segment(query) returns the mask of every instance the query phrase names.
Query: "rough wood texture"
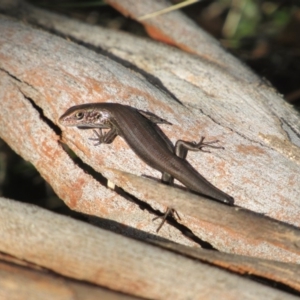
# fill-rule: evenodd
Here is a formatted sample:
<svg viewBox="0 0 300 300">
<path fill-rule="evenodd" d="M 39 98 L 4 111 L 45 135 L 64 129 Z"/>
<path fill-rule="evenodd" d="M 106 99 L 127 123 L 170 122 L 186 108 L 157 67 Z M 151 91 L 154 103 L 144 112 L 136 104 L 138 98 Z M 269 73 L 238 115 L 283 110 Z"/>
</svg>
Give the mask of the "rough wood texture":
<svg viewBox="0 0 300 300">
<path fill-rule="evenodd" d="M 101 217 L 107 226 L 125 234 L 158 242 L 158 238 L 155 232 L 158 222 L 152 222 L 155 210 L 163 211 L 172 204 L 179 212 L 184 226 L 193 231 L 194 237 L 202 239 L 221 251 L 295 263 L 300 263 L 299 229 L 264 217 L 261 213 L 280 221 L 299 226 L 299 160 L 299 116 L 274 91 L 235 59 L 228 55 L 213 42 L 210 49 L 210 39 L 204 33 L 201 40 L 207 42 L 201 54 L 201 45 L 187 44 L 197 41 L 195 29 L 191 23 L 185 28 L 193 38 L 186 39 L 187 47 L 199 56 L 191 55 L 170 47 L 126 34 L 87 25 L 25 5 L 18 13 L 21 18 L 70 38 L 104 50 L 104 56 L 69 41 L 38 30 L 4 17 L 0 19 L 0 135 L 15 151 L 34 164 L 60 197 L 74 210 Z M 158 183 L 159 174 L 139 160 L 122 139 L 117 138 L 113 144 L 95 147 L 89 139 L 91 132 L 57 127 L 57 118 L 71 105 L 98 101 L 112 101 L 130 105 L 153 112 L 172 122 L 173 126 L 160 126 L 173 142 L 177 139 L 197 140 L 203 135 L 210 139 L 219 139 L 226 149 L 203 154 L 191 153 L 188 158 L 198 170 L 217 186 L 235 197 L 237 205 L 261 214 L 255 214 L 237 207 L 232 208 Z M 98 279 L 99 269 L 88 261 L 102 247 L 111 255 L 100 259 L 108 260 L 105 270 L 110 270 L 115 253 L 111 246 L 84 239 L 84 233 L 77 238 L 88 246 L 80 261 L 60 260 L 53 262 L 51 248 L 72 249 L 66 242 L 73 242 L 73 234 L 52 226 L 52 222 L 40 224 L 31 213 L 31 224 L 36 228 L 45 228 L 45 235 L 39 239 L 45 241 L 45 236 L 58 237 L 49 249 L 39 248 L 34 251 L 37 235 L 31 244 L 7 235 L 0 247 L 6 252 L 36 263 L 71 277 L 89 281 L 91 277 L 76 277 L 95 270 Z M 299 271 L 296 265 L 212 252 L 192 253 L 173 245 L 171 250 L 244 274 L 248 273 L 279 282 L 299 291 Z M 146 297 L 175 296 L 167 289 L 183 277 L 190 277 L 190 269 L 184 265 L 184 260 L 176 261 L 178 269 L 183 268 L 176 282 L 170 277 L 152 293 L 147 289 L 137 291 L 136 281 L 141 272 L 137 263 L 128 264 L 134 276 L 126 282 L 129 293 Z M 215 284 L 207 286 L 207 297 L 229 287 L 229 293 L 221 295 L 223 299 L 230 298 L 233 285 L 235 295 L 247 294 L 255 285 L 237 286 L 235 276 L 232 282 L 215 281 L 216 274 L 209 269 L 204 275 Z M 165 239 L 194 247 L 199 245 L 184 235 L 186 228 L 166 224 L 160 232 L 162 247 L 169 247 Z M 106 178 L 123 188 L 128 194 L 108 190 L 104 179 L 92 176 L 82 164 L 76 164 L 59 143 L 62 138 L 79 157 Z M 9 225 L 17 232 L 22 229 L 27 221 L 19 216 L 10 224 L 12 216 L 4 212 L 2 221 L 6 224 L 2 232 L 6 232 Z M 123 269 L 116 262 L 114 275 L 96 283 L 121 291 L 114 283 Z M 137 1 L 132 10 L 151 12 L 141 8 L 151 1 Z M 149 259 L 143 272 L 151 286 L 152 267 L 148 274 Z M 135 252 L 136 242 L 130 240 L 126 245 L 126 250 Z M 178 272 L 165 261 L 164 269 L 169 273 Z M 176 20 L 185 24 L 185 17 L 176 11 Z M 147 257 L 150 250 L 143 244 L 143 255 Z M 162 25 L 159 20 L 151 20 L 153 26 Z M 140 177 L 141 173 L 150 176 L 151 180 Z M 122 63 L 126 68 L 107 57 L 111 57 Z M 131 258 L 140 262 L 139 254 Z M 173 32 L 180 34 L 174 25 Z M 131 1 L 121 1 L 123 6 Z M 160 288 L 165 294 L 157 294 Z M 45 250 L 50 255 L 47 261 Z M 189 287 L 182 285 L 185 292 Z"/>
<path fill-rule="evenodd" d="M 19 300 L 41 300 L 39 299 L 48 300 L 65 300 L 78 299 L 97 300 L 101 299 L 110 300 L 132 300 L 137 298 L 110 291 L 103 288 L 94 286 L 86 283 L 82 283 L 59 276 L 48 271 L 37 271 L 7 263 L 0 261 L 0 299 Z"/>
<path fill-rule="evenodd" d="M 131 71 L 127 70 L 106 58 L 95 54 L 71 43 L 30 28 L 8 20 L 3 20 L 1 28 L 3 33 L 1 57 L 2 73 L 1 80 L 3 104 L 0 113 L 2 123 L 1 136 L 19 153 L 34 164 L 60 197 L 72 208 L 81 212 L 113 220 L 131 227 L 154 233 L 158 223 L 152 222 L 153 215 L 107 188 L 99 182 L 88 175 L 71 160 L 58 142 L 59 136 L 50 128 L 49 123 L 55 129 L 56 120 L 66 108 L 76 103 L 100 101 L 118 101 L 155 112 L 174 122 L 175 132 L 165 129 L 170 136 L 178 135 L 178 130 L 184 136 L 195 133 L 196 129 L 191 127 L 206 128 L 209 136 L 220 137 L 221 127 L 213 124 L 207 129 L 208 124 L 196 125 L 202 120 L 197 120 L 192 111 L 177 103 Z M 199 237 L 223 251 L 293 262 L 299 262 L 300 249 L 297 245 L 299 233 L 296 229 L 266 221 L 265 227 L 262 216 L 255 219 L 236 213 L 235 208 L 211 201 L 203 200 L 199 197 L 185 193 L 179 202 L 180 191 L 171 189 L 144 179 L 144 184 L 135 186 L 134 179 L 128 175 L 124 179 L 115 169 L 140 174 L 142 169 L 147 175 L 160 176 L 157 172 L 142 163 L 120 137 L 111 145 L 93 146 L 93 142 L 87 139 L 92 134 L 88 131 L 84 132 L 76 129 L 67 129 L 65 139 L 71 148 L 86 162 L 107 178 L 138 198 L 148 203 L 155 209 L 163 210 L 172 204 L 182 214 L 183 224 L 189 228 Z M 226 169 L 231 167 L 229 163 L 233 159 L 233 153 L 225 150 L 207 154 L 193 156 L 194 165 L 200 170 L 203 159 L 208 161 L 205 165 L 209 169 L 217 163 L 217 173 L 221 174 L 220 183 L 229 180 L 232 188 L 235 184 L 233 175 L 230 179 Z M 186 244 L 192 244 L 188 240 L 172 227 L 167 227 L 160 233 L 165 237 Z M 246 195 L 237 190 L 236 202 L 243 204 L 241 198 Z M 189 209 L 193 199 L 200 199 L 194 205 L 197 209 Z M 39 115 L 33 103 L 43 109 L 43 114 Z M 157 112 L 156 106 L 160 107 L 160 113 Z M 246 158 L 240 157 L 241 162 Z"/>
<path fill-rule="evenodd" d="M 10 41 L 18 44 L 3 43 L 0 61 L 2 71 L 0 76 L 1 86 L 1 124 L 0 128 L 1 136 L 15 151 L 35 165 L 41 174 L 52 186 L 56 192 L 66 203 L 69 207 L 80 212 L 116 221 L 120 231 L 127 231 L 125 225 L 155 234 L 158 223 L 152 222 L 154 215 L 140 208 L 134 201 L 130 201 L 107 188 L 103 182 L 97 180 L 89 175 L 70 158 L 59 142 L 59 137 L 53 129 L 60 130 L 55 125 L 56 120 L 66 107 L 63 103 L 66 99 L 73 100 L 79 97 L 78 102 L 87 101 L 92 102 L 98 100 L 100 95 L 105 96 L 105 91 L 101 92 L 102 88 L 93 77 L 94 70 L 104 80 L 103 87 L 114 93 L 113 80 L 109 75 L 118 65 L 102 56 L 99 61 L 97 55 L 85 50 L 66 41 L 51 36 L 11 21 L 7 21 L 6 33 L 10 35 L 15 32 L 15 39 L 7 36 Z M 113 152 L 123 161 L 127 161 L 126 165 L 135 164 L 139 173 L 145 164 L 141 163 L 128 148 L 123 151 L 109 149 L 96 164 L 104 167 L 115 159 Z M 194 244 L 171 226 L 166 226 L 161 233 L 164 237 L 172 236 L 174 240 L 189 245 Z M 74 134 L 78 136 L 77 141 L 81 140 L 78 154 L 88 148 L 98 154 L 102 152 L 87 139 L 92 133 L 86 132 L 86 141 L 80 137 L 81 133 L 75 130 Z M 123 80 L 129 80 L 132 75 L 121 68 L 121 73 L 116 68 L 115 73 L 119 74 Z M 0 26 L 4 37 L 5 28 L 3 19 Z M 79 86 L 85 76 L 87 85 Z M 39 113 L 32 101 L 44 111 Z M 59 64 L 67 66 L 67 70 L 60 69 Z M 77 72 L 83 73 L 77 77 L 79 81 L 74 80 Z M 86 60 L 88 53 L 92 54 L 93 58 Z M 22 78 L 18 78 L 18 72 L 23 73 Z M 29 44 L 25 45 L 27 39 L 31 40 Z M 85 51 L 80 56 L 77 51 Z M 15 56 L 14 52 L 18 52 L 20 56 Z M 43 51 L 41 47 L 43 43 L 45 47 Z M 50 57 L 49 52 L 55 55 Z M 70 63 L 65 63 L 66 58 Z"/>
<path fill-rule="evenodd" d="M 254 276 L 254 278 L 263 278 L 279 283 L 296 291 L 300 291 L 300 267 L 296 264 L 288 263 L 284 263 L 272 260 L 254 258 L 249 256 L 243 256 L 224 253 L 202 249 L 197 249 L 190 247 L 169 243 L 155 241 L 155 245 L 161 245 L 164 249 L 169 249 L 177 253 L 180 253 L 187 257 L 196 258 L 203 262 L 207 262 L 212 265 L 218 266 L 239 274 L 250 276 Z"/>
<path fill-rule="evenodd" d="M 169 47 L 130 35 L 83 24 L 55 15 L 45 13 L 39 10 L 27 10 L 26 14 L 29 20 L 74 39 L 105 50 L 123 60 L 124 64 L 140 71 L 154 84 L 164 90 L 170 91 L 175 98 L 161 101 L 161 108 L 157 108 L 159 98 L 152 99 L 153 92 L 144 98 L 140 97 L 140 103 L 133 95 L 116 90 L 116 95 L 102 96 L 98 101 L 104 99 L 126 103 L 151 110 L 162 115 L 174 124 L 173 126 L 164 126 L 163 129 L 174 142 L 179 137 L 197 141 L 202 134 L 211 139 L 219 138 L 226 151 L 215 151 L 211 154 L 190 153 L 188 158 L 197 169 L 216 185 L 235 197 L 236 204 L 299 227 L 300 221 L 299 217 L 300 209 L 298 201 L 300 190 L 298 186 L 300 155 L 299 146 L 300 126 L 299 115 L 290 105 L 286 104 L 276 92 L 248 70 L 235 59 L 233 66 L 236 75 L 232 75 L 224 68 L 200 58 Z M 113 156 L 108 165 L 136 174 L 141 174 L 137 169 L 143 167 L 143 173 L 157 177 L 160 176 L 126 153 L 131 162 L 135 161 L 136 168 L 123 160 L 121 165 Z M 114 155 L 108 147 L 101 147 L 101 151 L 105 156 L 108 152 Z M 97 167 L 98 156 L 94 156 L 93 167 Z M 215 54 L 215 44 L 211 49 L 211 56 Z M 89 101 L 85 98 L 75 104 Z M 223 53 L 230 60 L 231 55 Z M 139 1 L 140 5 L 149 1 Z M 121 1 L 124 5 L 128 1 Z M 228 60 L 222 58 L 222 62 Z"/>
<path fill-rule="evenodd" d="M 159 248 L 154 246 L 127 238 L 63 216 L 58 215 L 32 205 L 23 204 L 6 199 L 0 198 L 0 226 L 1 236 L 0 251 L 5 251 L 21 259 L 25 259 L 63 275 L 134 295 L 146 297 L 152 299 L 204 299 L 240 299 L 293 299 L 296 298 L 287 294 L 242 278 L 219 269 Z M 34 280 L 32 284 L 38 284 Z"/>
</svg>

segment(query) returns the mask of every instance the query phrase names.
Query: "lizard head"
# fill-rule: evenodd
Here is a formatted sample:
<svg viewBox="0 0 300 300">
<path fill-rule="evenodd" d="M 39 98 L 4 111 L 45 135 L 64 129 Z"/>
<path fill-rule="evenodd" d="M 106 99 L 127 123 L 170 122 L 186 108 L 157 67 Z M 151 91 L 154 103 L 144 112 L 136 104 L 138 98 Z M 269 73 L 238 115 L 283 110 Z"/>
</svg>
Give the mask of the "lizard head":
<svg viewBox="0 0 300 300">
<path fill-rule="evenodd" d="M 94 127 L 103 128 L 109 128 L 109 122 L 111 118 L 110 114 L 107 110 L 103 109 L 96 108 L 93 104 L 84 104 L 80 105 L 74 106 L 68 109 L 58 120 L 59 124 L 66 126 L 75 126 L 81 128 L 96 128 Z"/>
</svg>

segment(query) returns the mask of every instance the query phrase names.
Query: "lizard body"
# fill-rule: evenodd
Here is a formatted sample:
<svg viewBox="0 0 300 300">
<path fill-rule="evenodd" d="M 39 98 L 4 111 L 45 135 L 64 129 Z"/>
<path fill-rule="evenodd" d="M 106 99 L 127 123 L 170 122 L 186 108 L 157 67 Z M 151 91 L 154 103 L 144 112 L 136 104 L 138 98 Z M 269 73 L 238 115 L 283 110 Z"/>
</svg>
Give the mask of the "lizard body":
<svg viewBox="0 0 300 300">
<path fill-rule="evenodd" d="M 204 147 L 221 148 L 210 145 L 216 141 L 204 143 L 202 138 L 199 143 L 189 142 L 178 140 L 174 148 L 172 143 L 164 134 L 156 124 L 170 124 L 170 123 L 151 113 L 139 110 L 130 106 L 113 103 L 92 103 L 74 106 L 68 109 L 59 119 L 60 124 L 66 126 L 75 126 L 79 128 L 99 128 L 100 133 L 96 132 L 98 144 L 105 143 L 111 143 L 117 135 L 121 136 L 135 153 L 145 162 L 150 166 L 162 172 L 162 182 L 172 183 L 175 178 L 185 185 L 189 190 L 228 204 L 233 204 L 234 200 L 231 196 L 220 190 L 208 181 L 193 168 L 189 162 L 185 160 L 188 150 L 199 151 Z M 110 129 L 107 133 L 103 134 L 101 129 Z"/>
</svg>

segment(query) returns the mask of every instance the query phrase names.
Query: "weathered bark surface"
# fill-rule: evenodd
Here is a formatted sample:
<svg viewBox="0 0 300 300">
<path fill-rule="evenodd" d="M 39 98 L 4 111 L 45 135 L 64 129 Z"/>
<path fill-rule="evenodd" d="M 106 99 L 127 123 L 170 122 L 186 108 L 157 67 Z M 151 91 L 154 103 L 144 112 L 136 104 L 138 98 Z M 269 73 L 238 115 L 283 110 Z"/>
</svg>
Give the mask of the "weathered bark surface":
<svg viewBox="0 0 300 300">
<path fill-rule="evenodd" d="M 110 219 L 134 228 L 154 233 L 158 223 L 152 222 L 153 215 L 109 189 L 102 183 L 88 175 L 71 160 L 58 142 L 59 136 L 53 130 L 58 118 L 66 108 L 74 104 L 102 101 L 113 101 L 125 103 L 155 112 L 174 123 L 175 131 L 165 130 L 169 136 L 192 134 L 195 141 L 196 126 L 205 127 L 209 124 L 196 125 L 200 122 L 190 109 L 180 105 L 151 85 L 147 81 L 105 57 L 95 54 L 76 45 L 12 21 L 3 19 L 2 26 L 1 76 L 2 106 L 0 113 L 2 123 L 1 136 L 20 154 L 33 163 L 67 205 L 78 211 L 104 218 Z M 266 220 L 261 216 L 254 216 L 243 212 L 237 213 L 235 209 L 216 202 L 204 200 L 188 193 L 183 193 L 182 199 L 180 190 L 162 186 L 156 182 L 144 180 L 142 184 L 136 184 L 137 178 L 117 172 L 119 170 L 138 174 L 142 173 L 158 177 L 158 173 L 139 160 L 122 139 L 118 139 L 111 145 L 93 146 L 93 142 L 87 139 L 92 135 L 89 131 L 84 132 L 77 129 L 67 129 L 64 138 L 70 147 L 87 163 L 111 181 L 116 183 L 129 193 L 149 204 L 154 208 L 163 210 L 168 206 L 174 206 L 182 216 L 182 223 L 193 231 L 195 235 L 210 243 L 219 250 L 280 260 L 299 262 L 300 249 L 297 245 L 299 234 L 295 229 Z M 207 154 L 193 155 L 194 165 L 200 170 L 216 165 L 220 180 L 218 186 L 227 179 L 232 189 L 236 183 L 229 176 L 227 168 L 231 169 L 230 162 L 237 159 L 232 152 L 225 150 Z M 161 236 L 187 244 L 192 244 L 174 228 L 166 226 Z M 213 123 L 207 130 L 209 136 L 220 139 L 221 127 Z M 246 194 L 237 190 L 232 193 L 237 194 L 236 203 L 242 205 Z M 32 102 L 43 110 L 40 116 Z M 157 113 L 156 105 L 161 109 Z M 240 155 L 240 162 L 245 159 Z"/>
<path fill-rule="evenodd" d="M 133 74 L 117 64 L 102 56 L 98 56 L 93 53 L 64 40 L 49 35 L 17 23 L 3 20 L 1 24 L 2 37 L 6 36 L 8 40 L 2 44 L 1 61 L 1 111 L 1 136 L 15 151 L 35 165 L 41 174 L 52 186 L 57 194 L 73 209 L 88 214 L 112 220 L 117 222 L 120 230 L 125 230 L 123 224 L 154 234 L 159 222 L 152 222 L 154 215 L 140 208 L 137 204 L 121 196 L 106 187 L 105 183 L 96 179 L 89 175 L 70 158 L 59 142 L 59 135 L 54 132 L 60 129 L 55 124 L 57 119 L 69 105 L 63 102 L 68 99 L 73 101 L 78 97 L 78 103 L 85 101 L 92 102 L 98 101 L 102 97 L 107 97 L 113 100 L 115 93 L 120 88 L 113 88 L 113 73 L 118 74 L 125 85 L 130 82 Z M 116 142 L 117 148 L 107 147 L 103 153 L 100 147 L 93 147 L 93 142 L 87 139 L 92 133 L 73 130 L 80 144 L 77 152 L 71 142 L 69 146 L 80 156 L 89 148 L 92 152 L 83 155 L 91 156 L 95 154 L 100 155 L 101 159 L 97 160 L 97 165 L 108 173 L 106 166 L 117 166 L 117 162 L 111 163 L 116 159 L 125 160 L 128 167 L 135 164 L 137 174 L 145 167 L 120 138 Z M 172 236 L 174 240 L 190 245 L 194 244 L 171 226 L 166 226 L 161 233 L 164 237 Z M 95 72 L 100 76 L 103 86 L 94 78 Z M 142 84 L 142 80 L 138 78 L 134 85 Z M 40 114 L 32 102 L 43 110 Z M 138 91 L 130 93 L 138 99 Z M 65 65 L 68 69 L 61 69 L 60 65 Z M 122 93 L 127 93 L 127 88 L 123 88 Z M 85 139 L 81 138 L 81 133 L 85 133 Z M 105 89 L 114 94 L 106 94 Z M 152 88 L 148 83 L 149 94 Z M 134 86 L 128 89 L 138 89 Z M 91 53 L 92 57 L 86 59 Z M 45 45 L 43 50 L 40 45 Z M 161 206 L 161 210 L 166 209 Z"/>
<path fill-rule="evenodd" d="M 177 23 L 181 21 L 193 37 L 185 41 L 186 49 L 198 55 L 192 55 L 168 46 L 122 33 L 84 24 L 26 6 L 18 15 L 35 24 L 91 46 L 105 50 L 103 55 L 69 41 L 1 16 L 0 23 L 0 136 L 18 153 L 33 164 L 68 206 L 75 210 L 108 220 L 106 226 L 135 237 L 157 241 L 156 229 L 159 221 L 151 222 L 156 210 L 164 211 L 168 205 L 177 209 L 181 218 L 177 221 L 192 231 L 195 237 L 202 239 L 221 251 L 287 262 L 300 263 L 300 232 L 297 228 L 266 218 L 262 214 L 295 226 L 300 224 L 299 185 L 300 178 L 299 123 L 298 115 L 271 87 L 267 86 L 256 76 L 217 46 L 205 33 L 201 38 L 206 41 L 205 48 L 187 43 L 197 41 L 195 28 L 179 13 L 175 13 Z M 142 174 L 158 179 L 160 174 L 141 162 L 121 138 L 117 138 L 113 144 L 95 147 L 89 139 L 93 133 L 72 128 L 58 128 L 57 119 L 71 105 L 101 101 L 118 102 L 153 112 L 174 124 L 160 127 L 173 142 L 178 139 L 199 140 L 200 136 L 206 136 L 208 140 L 219 139 L 226 150 L 216 150 L 211 153 L 190 153 L 188 159 L 197 170 L 221 189 L 234 196 L 236 205 L 261 214 L 220 204 L 175 188 L 165 186 L 152 179 L 143 179 Z M 246 259 L 232 255 L 211 256 L 204 254 L 200 257 L 196 258 L 242 273 L 250 273 L 277 281 L 300 291 L 296 265 L 259 260 L 252 258 Z M 35 257 L 43 257 L 43 248 L 33 254 L 33 246 L 25 243 L 22 238 L 14 240 L 7 236 L 7 242 L 2 243 L 2 251 L 36 263 L 70 277 L 87 280 L 62 271 L 66 266 L 73 270 L 78 266 L 62 259 L 54 268 L 50 260 L 37 261 Z M 160 230 L 161 242 L 166 248 L 165 239 L 194 247 L 199 245 L 186 237 L 184 228 L 167 224 Z M 88 170 L 73 160 L 61 146 L 62 139 L 84 162 L 126 191 L 128 195 L 108 189 L 104 180 L 89 174 Z M 114 280 L 112 276 L 106 281 L 90 281 L 122 292 L 121 287 L 111 285 Z M 136 1 L 137 5 L 132 5 L 132 16 L 141 15 L 136 9 L 153 1 Z M 147 289 L 137 293 L 132 285 L 127 293 L 152 298 Z M 54 230 L 51 223 L 41 225 L 33 218 L 35 226 L 45 226 L 50 237 Z M 70 247 L 59 240 L 54 240 L 48 254 L 57 246 Z M 160 20 L 151 20 L 151 26 L 161 26 Z M 87 240 L 98 250 L 105 246 Z M 126 247 L 134 249 L 135 242 L 130 240 Z M 164 269 L 175 272 L 167 263 Z M 215 280 L 209 270 L 205 275 Z M 8 215 L 3 215 L 3 222 L 7 221 Z M 132 262 L 129 269 L 138 267 Z M 144 271 L 149 279 L 153 274 Z M 141 260 L 138 255 L 131 260 Z M 133 275 L 131 285 L 137 280 Z M 109 247 L 104 250 L 115 253 Z M 91 264 L 86 264 L 87 269 L 92 268 Z M 82 273 L 89 272 L 78 267 Z M 122 1 L 123 6 L 131 1 Z M 209 294 L 215 291 L 212 285 Z M 82 268 L 86 257 L 82 257 Z M 173 26 L 173 32 L 180 34 Z M 58 230 L 57 235 L 65 234 Z"/>
<path fill-rule="evenodd" d="M 39 299 L 48 300 L 63 300 L 78 299 L 97 300 L 101 299 L 110 300 L 130 300 L 137 299 L 136 297 L 128 296 L 86 283 L 82 283 L 59 276 L 50 273 L 48 270 L 43 272 L 30 269 L 30 267 L 26 268 L 0 261 L 0 299 L 33 300 L 41 300 Z"/>
<path fill-rule="evenodd" d="M 276 92 L 253 74 L 250 80 L 244 66 L 235 60 L 234 69 L 237 73 L 247 74 L 237 78 L 219 66 L 203 59 L 172 48 L 130 35 L 83 24 L 58 16 L 30 10 L 25 13 L 31 21 L 74 39 L 105 50 L 116 58 L 122 59 L 124 64 L 139 71 L 158 87 L 166 89 L 175 99 L 160 93 L 152 85 L 151 92 L 147 93 L 148 83 L 143 88 L 139 83 L 133 88 L 126 86 L 126 92 L 122 89 L 113 89 L 115 82 L 106 80 L 93 91 L 100 91 L 100 86 L 106 90 L 106 94 L 94 95 L 93 101 L 114 101 L 128 104 L 152 111 L 172 122 L 174 126 L 164 126 L 163 129 L 173 141 L 177 139 L 198 140 L 202 134 L 210 139 L 219 138 L 226 151 L 215 151 L 211 154 L 189 153 L 189 160 L 206 177 L 216 185 L 235 197 L 236 204 L 299 227 L 300 221 L 299 217 L 300 209 L 298 200 L 300 192 L 298 185 L 300 155 L 299 146 L 300 126 L 299 115 L 290 105 L 286 104 Z M 107 165 L 136 174 L 141 174 L 141 167 L 144 173 L 158 177 L 158 173 L 141 163 L 131 152 L 120 162 L 121 151 L 117 160 L 110 148 L 101 146 L 101 157 L 106 156 Z M 81 95 L 82 99 L 65 104 L 66 108 L 75 104 L 91 101 Z M 99 158 L 95 155 L 89 158 L 95 169 L 99 163 Z M 125 76 L 113 70 L 115 77 L 124 82 Z M 142 92 L 135 89 L 138 84 L 146 97 L 139 97 Z M 215 44 L 211 49 L 211 54 L 214 55 Z M 92 149 L 98 154 L 100 147 Z M 231 56 L 224 52 L 224 56 Z"/>
<path fill-rule="evenodd" d="M 58 215 L 32 205 L 27 205 L 6 199 L 0 198 L 0 224 L 1 236 L 0 251 L 8 252 L 15 256 L 69 277 L 92 283 L 118 291 L 152 299 L 258 299 L 294 299 L 295 297 L 237 276 L 221 269 L 202 263 L 196 259 L 191 259 L 161 248 L 134 240 L 63 216 Z M 47 283 L 51 284 L 51 278 L 48 278 Z M 0 275 L 3 270 L 0 263 Z M 288 264 L 286 264 L 287 269 L 291 272 Z M 33 279 L 32 284 L 38 284 Z M 295 277 L 300 277 L 294 272 Z M 19 274 L 19 278 L 25 274 Z M 41 281 L 46 279 L 41 277 Z"/>
</svg>

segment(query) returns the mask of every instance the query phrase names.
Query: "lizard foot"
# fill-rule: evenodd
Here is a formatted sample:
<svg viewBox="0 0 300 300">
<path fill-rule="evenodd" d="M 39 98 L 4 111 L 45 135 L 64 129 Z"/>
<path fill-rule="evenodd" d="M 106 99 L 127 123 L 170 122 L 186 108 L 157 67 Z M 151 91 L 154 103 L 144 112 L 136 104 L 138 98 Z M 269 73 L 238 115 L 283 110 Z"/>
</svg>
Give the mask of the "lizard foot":
<svg viewBox="0 0 300 300">
<path fill-rule="evenodd" d="M 168 207 L 165 213 L 164 214 L 164 215 L 153 218 L 152 221 L 156 220 L 157 219 L 162 219 L 162 221 L 156 230 L 157 234 L 162 227 L 164 223 L 165 223 L 168 216 L 173 217 L 175 219 L 176 216 L 180 221 L 181 219 L 178 213 L 174 208 L 170 207 Z"/>
</svg>

